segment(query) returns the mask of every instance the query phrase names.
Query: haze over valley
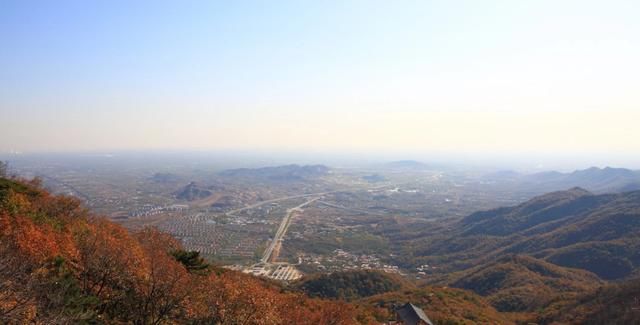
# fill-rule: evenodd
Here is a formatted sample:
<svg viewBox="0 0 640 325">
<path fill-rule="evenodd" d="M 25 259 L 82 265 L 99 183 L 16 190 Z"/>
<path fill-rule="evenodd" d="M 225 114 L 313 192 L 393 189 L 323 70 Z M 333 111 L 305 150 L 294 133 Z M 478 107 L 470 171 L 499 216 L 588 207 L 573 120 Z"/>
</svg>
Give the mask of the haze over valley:
<svg viewBox="0 0 640 325">
<path fill-rule="evenodd" d="M 0 324 L 315 324 L 442 325 L 465 324 L 640 324 L 640 91 L 640 7 L 635 1 L 542 1 L 323 1 L 157 2 L 5 2 L 0 5 L 0 254 Z"/>
</svg>

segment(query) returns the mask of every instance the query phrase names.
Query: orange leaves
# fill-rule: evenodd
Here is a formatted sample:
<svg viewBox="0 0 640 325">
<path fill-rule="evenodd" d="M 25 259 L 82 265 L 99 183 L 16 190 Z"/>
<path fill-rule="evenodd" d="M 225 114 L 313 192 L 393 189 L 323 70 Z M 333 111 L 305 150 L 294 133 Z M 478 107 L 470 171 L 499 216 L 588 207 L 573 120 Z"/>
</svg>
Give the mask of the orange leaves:
<svg viewBox="0 0 640 325">
<path fill-rule="evenodd" d="M 58 224 L 67 224 L 72 223 L 75 221 L 84 219 L 87 215 L 87 211 L 83 208 L 78 200 L 72 197 L 60 196 L 42 195 L 37 201 L 36 199 L 34 206 L 40 214 L 48 216 L 48 217 L 56 220 Z"/>
<path fill-rule="evenodd" d="M 356 324 L 357 312 L 353 306 L 345 303 L 314 299 L 310 299 L 304 295 L 293 293 L 283 293 L 274 287 L 268 287 L 259 279 L 232 271 L 227 271 L 219 275 L 213 274 L 199 281 L 198 285 L 197 294 L 191 297 L 194 304 L 192 317 L 214 323 L 236 323 L 262 325 L 263 324 Z"/>
<path fill-rule="evenodd" d="M 281 307 L 282 309 L 283 318 L 292 324 L 342 324 L 359 324 L 356 320 L 357 312 L 353 305 L 343 302 L 314 299 L 310 299 L 304 296 L 296 294 L 290 294 L 287 303 Z"/>
<path fill-rule="evenodd" d="M 276 292 L 266 288 L 257 280 L 232 272 L 227 272 L 218 277 L 214 276 L 209 278 L 209 283 L 211 295 L 207 298 L 211 313 L 210 317 L 223 323 L 232 323 L 237 320 L 241 320 L 244 324 L 277 324 L 282 323 L 282 318 L 275 307 L 278 305 L 280 298 Z"/>
<path fill-rule="evenodd" d="M 40 263 L 59 255 L 69 258 L 77 257 L 77 250 L 68 230 L 60 227 L 60 215 L 77 215 L 80 208 L 75 200 L 62 197 L 54 197 L 45 194 L 29 195 L 12 191 L 8 191 L 2 204 L 3 211 L 0 220 L 0 239 L 3 245 L 10 245 L 21 252 L 25 259 Z M 72 222 L 82 222 L 85 220 L 80 218 Z M 55 214 L 48 210 L 55 209 Z"/>
<path fill-rule="evenodd" d="M 48 226 L 36 226 L 32 220 L 21 216 L 10 217 L 3 214 L 2 219 L 3 235 L 2 240 L 3 244 L 12 246 L 20 252 L 24 258 L 38 263 L 42 263 L 51 258 L 60 254 L 60 246 L 54 233 Z"/>
<path fill-rule="evenodd" d="M 185 301 L 190 294 L 193 286 L 193 276 L 178 262 L 171 256 L 169 252 L 180 247 L 178 242 L 168 235 L 160 232 L 155 229 L 145 229 L 134 235 L 138 242 L 144 254 L 139 265 L 140 273 L 134 284 L 136 293 L 129 302 L 135 307 L 137 313 L 134 320 L 139 323 L 156 323 L 166 319 L 179 317 L 183 313 Z"/>
<path fill-rule="evenodd" d="M 79 276 L 82 289 L 88 294 L 94 294 L 108 302 L 122 295 L 116 288 L 126 288 L 132 280 L 143 275 L 140 265 L 144 257 L 144 253 L 137 241 L 123 228 L 101 218 L 97 218 L 83 227 L 76 230 L 74 237 L 79 253 Z"/>
</svg>

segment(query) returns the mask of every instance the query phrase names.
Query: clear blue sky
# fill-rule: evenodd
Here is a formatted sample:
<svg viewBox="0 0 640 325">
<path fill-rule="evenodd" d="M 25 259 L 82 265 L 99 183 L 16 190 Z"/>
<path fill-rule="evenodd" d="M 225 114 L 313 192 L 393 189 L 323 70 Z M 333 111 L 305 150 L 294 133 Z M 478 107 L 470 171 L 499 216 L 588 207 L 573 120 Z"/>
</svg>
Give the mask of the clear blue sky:
<svg viewBox="0 0 640 325">
<path fill-rule="evenodd" d="M 0 1 L 0 150 L 40 151 L 187 148 L 386 150 L 490 152 L 536 151 L 545 152 L 608 152 L 631 155 L 640 152 L 640 91 L 640 1 L 507 1 L 51 1 Z"/>
</svg>

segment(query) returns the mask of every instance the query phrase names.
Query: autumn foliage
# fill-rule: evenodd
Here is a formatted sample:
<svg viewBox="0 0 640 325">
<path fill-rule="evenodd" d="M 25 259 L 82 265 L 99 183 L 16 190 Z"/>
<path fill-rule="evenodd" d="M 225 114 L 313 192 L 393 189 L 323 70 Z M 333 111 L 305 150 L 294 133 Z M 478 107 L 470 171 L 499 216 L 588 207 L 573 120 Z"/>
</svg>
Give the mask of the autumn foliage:
<svg viewBox="0 0 640 325">
<path fill-rule="evenodd" d="M 73 198 L 52 195 L 41 189 L 37 182 L 0 178 L 0 323 L 124 323 L 147 324 L 179 323 L 204 324 L 344 324 L 367 323 L 368 317 L 353 305 L 342 302 L 311 299 L 299 293 L 287 293 L 277 286 L 269 285 L 263 281 L 237 272 L 209 269 L 197 255 L 186 253 L 175 239 L 154 229 L 146 229 L 133 233 L 103 218 L 93 216 Z"/>
</svg>

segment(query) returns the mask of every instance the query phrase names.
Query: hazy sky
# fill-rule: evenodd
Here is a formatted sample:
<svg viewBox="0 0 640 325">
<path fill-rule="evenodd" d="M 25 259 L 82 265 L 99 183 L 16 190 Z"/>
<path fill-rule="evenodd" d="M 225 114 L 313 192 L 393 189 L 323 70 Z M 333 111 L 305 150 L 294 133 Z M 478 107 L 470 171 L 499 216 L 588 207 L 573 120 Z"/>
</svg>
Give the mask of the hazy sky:
<svg viewBox="0 0 640 325">
<path fill-rule="evenodd" d="M 639 154 L 640 146 L 640 1 L 329 1 L 6 1 L 0 2 L 0 150 L 55 151 L 168 148 L 201 149 L 240 148 L 244 149 L 385 150 L 459 152 L 538 152 Z"/>
</svg>

